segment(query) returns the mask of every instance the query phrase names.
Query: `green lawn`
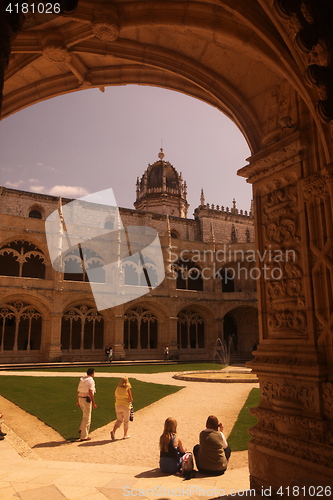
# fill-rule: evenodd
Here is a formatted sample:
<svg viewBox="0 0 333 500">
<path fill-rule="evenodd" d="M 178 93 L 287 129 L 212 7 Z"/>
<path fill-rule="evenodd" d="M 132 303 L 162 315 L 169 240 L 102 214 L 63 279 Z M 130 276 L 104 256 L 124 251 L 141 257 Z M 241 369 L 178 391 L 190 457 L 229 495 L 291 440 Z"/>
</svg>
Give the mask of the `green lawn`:
<svg viewBox="0 0 333 500">
<path fill-rule="evenodd" d="M 141 373 L 148 374 L 152 373 L 169 372 L 194 371 L 201 370 L 220 370 L 226 366 L 219 363 L 196 363 L 182 364 L 184 363 L 176 364 L 162 364 L 146 365 L 134 365 L 116 366 L 111 364 L 109 365 L 96 367 L 96 372 L 111 373 Z M 46 372 L 50 371 L 55 372 L 81 372 L 85 373 L 88 367 L 86 366 L 78 366 L 74 367 L 69 367 L 37 369 L 30 369 L 34 371 L 41 371 Z M 25 371 L 31 371 L 30 370 L 23 370 Z M 92 362 L 92 367 L 94 367 Z"/>
<path fill-rule="evenodd" d="M 79 437 L 78 430 L 82 414 L 81 410 L 76 405 L 78 378 L 74 377 L 38 377 L 0 376 L 0 394 L 26 411 L 34 415 L 61 434 L 66 439 L 75 439 Z M 91 431 L 107 424 L 116 418 L 114 404 L 114 392 L 120 378 L 99 378 L 95 379 L 97 392 L 96 397 L 97 408 L 93 412 Z M 176 392 L 182 388 L 168 385 L 163 385 L 143 382 L 130 378 L 134 401 L 134 407 L 136 411 L 168 395 Z"/>
<path fill-rule="evenodd" d="M 250 440 L 250 436 L 247 431 L 251 427 L 252 427 L 256 424 L 257 420 L 254 416 L 249 413 L 249 408 L 258 406 L 260 399 L 260 390 L 254 387 L 250 392 L 248 397 L 243 407 L 240 412 L 231 432 L 228 438 L 228 443 L 232 451 L 242 451 L 248 449 L 248 443 Z"/>
</svg>

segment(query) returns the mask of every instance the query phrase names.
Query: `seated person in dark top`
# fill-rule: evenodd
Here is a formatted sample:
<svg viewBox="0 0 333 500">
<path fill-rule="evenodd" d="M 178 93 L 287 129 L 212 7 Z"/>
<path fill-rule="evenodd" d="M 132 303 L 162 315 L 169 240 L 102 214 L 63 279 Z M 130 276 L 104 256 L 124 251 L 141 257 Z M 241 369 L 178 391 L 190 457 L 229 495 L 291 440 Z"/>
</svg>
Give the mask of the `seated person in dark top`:
<svg viewBox="0 0 333 500">
<path fill-rule="evenodd" d="M 212 415 L 208 417 L 205 430 L 201 431 L 199 438 L 200 444 L 195 445 L 193 452 L 198 470 L 203 474 L 216 476 L 224 474 L 224 473 L 227 468 L 228 462 L 231 452 L 227 442 L 222 431 L 223 427 L 221 423 L 219 423 L 216 416 Z"/>
<path fill-rule="evenodd" d="M 182 458 L 186 450 L 185 449 L 180 439 L 177 435 L 177 422 L 174 418 L 170 417 L 165 421 L 163 434 L 160 437 L 160 467 L 163 472 L 170 474 L 174 474 L 181 470 L 182 463 Z"/>
</svg>

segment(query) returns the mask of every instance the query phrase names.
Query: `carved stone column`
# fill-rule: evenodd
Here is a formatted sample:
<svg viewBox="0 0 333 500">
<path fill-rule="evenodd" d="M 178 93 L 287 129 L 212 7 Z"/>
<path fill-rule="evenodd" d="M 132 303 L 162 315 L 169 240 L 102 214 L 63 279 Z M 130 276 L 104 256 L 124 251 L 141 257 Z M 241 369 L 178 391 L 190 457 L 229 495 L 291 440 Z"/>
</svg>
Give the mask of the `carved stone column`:
<svg viewBox="0 0 333 500">
<path fill-rule="evenodd" d="M 331 174 L 317 173 L 303 180 L 303 161 L 307 156 L 306 143 L 301 141 L 297 131 L 250 157 L 250 165 L 238 172 L 253 182 L 256 221 L 257 266 L 260 270 L 258 297 L 260 332 L 260 344 L 250 365 L 258 376 L 261 390 L 261 399 L 258 407 L 251 411 L 259 421 L 250 431 L 252 439 L 249 445 L 249 463 L 251 487 L 260 492 L 262 488 L 272 488 L 272 493 L 290 484 L 294 479 L 307 477 L 314 481 L 328 481 L 333 474 L 333 402 L 333 387 L 328 367 L 332 350 L 332 272 L 333 268 L 332 249 L 332 188 Z"/>
<path fill-rule="evenodd" d="M 169 345 L 170 354 L 170 358 L 173 359 L 179 359 L 179 352 L 177 339 L 178 323 L 178 317 L 176 316 L 170 316 L 167 323 L 167 330 L 168 328 L 166 340 L 167 338 L 167 345 Z"/>
<path fill-rule="evenodd" d="M 114 360 L 125 360 L 125 353 L 123 340 L 124 332 L 124 318 L 123 314 L 115 314 L 114 325 L 113 346 L 112 344 L 113 350 L 113 356 Z"/>
<path fill-rule="evenodd" d="M 215 338 L 220 338 L 220 339 L 223 343 L 224 339 L 224 318 L 217 318 L 217 337 Z"/>
<path fill-rule="evenodd" d="M 62 319 L 63 315 L 61 311 L 57 310 L 57 311 L 54 310 L 51 315 L 50 321 L 48 322 L 48 326 L 49 330 L 45 347 L 45 361 L 52 362 L 58 362 L 62 360 L 61 339 L 61 333 Z"/>
</svg>

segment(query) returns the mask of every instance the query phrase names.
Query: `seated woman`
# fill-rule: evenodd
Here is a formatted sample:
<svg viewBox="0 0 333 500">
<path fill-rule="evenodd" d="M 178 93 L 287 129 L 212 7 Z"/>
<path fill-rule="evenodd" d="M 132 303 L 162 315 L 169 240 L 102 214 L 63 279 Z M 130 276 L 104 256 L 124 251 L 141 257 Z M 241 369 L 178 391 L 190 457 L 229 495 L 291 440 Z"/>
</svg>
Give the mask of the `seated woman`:
<svg viewBox="0 0 333 500">
<path fill-rule="evenodd" d="M 193 452 L 198 470 L 203 474 L 215 476 L 224 474 L 226 469 L 231 452 L 227 442 L 222 431 L 223 427 L 221 423 L 219 423 L 216 416 L 212 415 L 208 417 L 205 430 L 201 431 L 199 438 L 200 444 L 195 445 Z"/>
<path fill-rule="evenodd" d="M 182 457 L 186 451 L 180 439 L 177 435 L 177 422 L 174 418 L 170 417 L 165 420 L 163 435 L 160 436 L 160 462 L 159 464 L 162 471 L 169 474 L 174 474 L 181 470 L 182 462 Z"/>
</svg>

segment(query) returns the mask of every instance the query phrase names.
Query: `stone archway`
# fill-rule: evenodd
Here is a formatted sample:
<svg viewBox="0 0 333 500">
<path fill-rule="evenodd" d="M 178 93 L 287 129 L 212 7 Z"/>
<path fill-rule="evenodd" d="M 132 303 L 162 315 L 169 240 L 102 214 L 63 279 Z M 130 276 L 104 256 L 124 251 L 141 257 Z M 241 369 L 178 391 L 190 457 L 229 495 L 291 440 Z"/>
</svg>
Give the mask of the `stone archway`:
<svg viewBox="0 0 333 500">
<path fill-rule="evenodd" d="M 250 164 L 238 172 L 253 184 L 257 242 L 262 274 L 258 281 L 260 332 L 260 344 L 252 365 L 260 380 L 262 399 L 255 413 L 259 422 L 252 430 L 252 441 L 249 448 L 251 486 L 257 488 L 286 486 L 301 474 L 315 481 L 332 477 L 333 449 L 333 379 L 332 312 L 333 156 L 332 13 L 325 0 L 258 0 L 184 1 L 90 2 L 82 0 L 78 2 L 65 0 L 62 4 L 67 12 L 57 15 L 0 16 L 3 30 L 0 42 L 2 70 L 6 67 L 2 117 L 44 99 L 85 88 L 131 83 L 157 85 L 186 93 L 217 107 L 234 121 L 242 131 L 251 148 Z M 279 261 L 273 258 L 268 249 L 281 252 Z M 288 251 L 293 251 L 293 259 L 285 259 Z M 281 276 L 276 280 L 273 271 Z"/>
<path fill-rule="evenodd" d="M 258 325 L 257 311 L 254 307 L 244 306 L 238 306 L 228 311 L 223 318 L 223 322 L 224 340 L 228 346 L 231 340 L 230 348 L 232 357 L 237 360 L 245 359 L 248 360 L 252 358 L 252 352 L 254 345 L 258 344 L 259 340 Z"/>
</svg>

